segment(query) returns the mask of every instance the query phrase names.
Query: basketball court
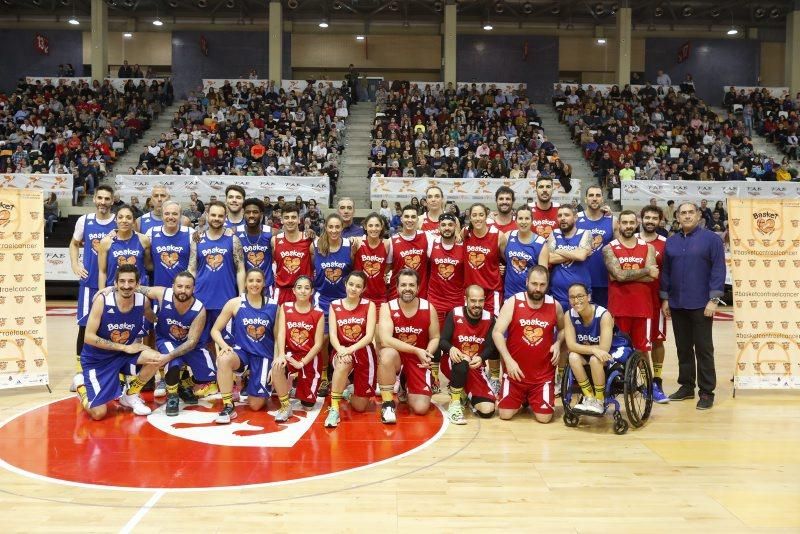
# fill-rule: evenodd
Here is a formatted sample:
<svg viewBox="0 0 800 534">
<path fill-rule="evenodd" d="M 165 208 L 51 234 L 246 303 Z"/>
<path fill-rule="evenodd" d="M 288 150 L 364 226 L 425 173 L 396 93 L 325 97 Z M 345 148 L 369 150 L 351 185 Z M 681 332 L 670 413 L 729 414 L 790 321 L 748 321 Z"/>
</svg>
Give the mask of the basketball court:
<svg viewBox="0 0 800 534">
<path fill-rule="evenodd" d="M 254 414 L 241 405 L 236 424 L 220 427 L 208 422 L 219 406 L 204 402 L 167 422 L 161 407 L 145 418 L 122 411 L 100 422 L 91 422 L 68 390 L 74 362 L 66 343 L 53 342 L 49 359 L 52 395 L 42 387 L 4 391 L 0 399 L 0 488 L 7 532 L 226 530 L 248 530 L 259 524 L 272 531 L 356 531 L 407 532 L 419 527 L 446 532 L 479 529 L 558 532 L 607 531 L 800 531 L 799 498 L 800 401 L 791 391 L 740 391 L 732 399 L 733 346 L 730 313 L 721 312 L 714 330 L 719 385 L 714 410 L 699 412 L 692 401 L 655 405 L 649 422 L 619 437 L 612 432 L 611 418 L 583 418 L 578 428 L 565 427 L 560 406 L 551 425 L 537 424 L 528 413 L 509 422 L 468 416 L 467 426 L 448 425 L 438 408 L 421 418 L 400 409 L 396 426 L 381 425 L 375 411 L 355 415 L 343 405 L 341 426 L 334 430 L 323 428 L 325 406 L 321 403 L 307 413 L 298 409 L 287 424 L 278 426 L 266 412 Z M 76 330 L 68 309 L 49 309 L 48 333 L 51 340 L 72 339 Z M 665 365 L 665 384 L 670 391 L 675 385 L 677 363 L 671 338 Z M 440 406 L 448 398 L 437 395 Z"/>
</svg>

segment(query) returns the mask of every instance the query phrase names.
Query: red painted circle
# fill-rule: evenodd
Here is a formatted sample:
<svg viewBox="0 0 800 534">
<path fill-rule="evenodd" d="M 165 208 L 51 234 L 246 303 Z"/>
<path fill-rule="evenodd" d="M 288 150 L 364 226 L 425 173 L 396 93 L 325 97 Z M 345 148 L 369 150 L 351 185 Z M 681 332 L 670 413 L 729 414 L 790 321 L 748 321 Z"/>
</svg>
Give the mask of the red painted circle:
<svg viewBox="0 0 800 534">
<path fill-rule="evenodd" d="M 277 447 L 230 446 L 214 445 L 173 435 L 156 428 L 148 420 L 121 409 L 99 422 L 90 420 L 73 397 L 42 406 L 13 418 L 0 428 L 0 459 L 13 468 L 36 475 L 67 482 L 140 489 L 159 488 L 175 489 L 224 487 L 293 481 L 368 466 L 412 451 L 436 437 L 446 423 L 439 409 L 433 409 L 425 416 L 412 416 L 405 405 L 398 407 L 398 425 L 383 425 L 375 410 L 361 414 L 351 411 L 343 404 L 342 421 L 337 429 L 324 429 L 325 412 L 324 408 L 292 446 Z M 277 425 L 266 411 L 253 412 L 243 406 L 237 406 L 237 421 L 248 421 L 256 430 L 238 431 L 245 435 L 281 432 L 288 425 Z M 209 407 L 182 407 L 181 411 L 220 411 L 220 400 Z M 304 413 L 296 411 L 289 425 L 297 424 Z M 272 398 L 269 410 L 278 408 Z M 189 425 L 200 428 L 208 425 Z"/>
</svg>

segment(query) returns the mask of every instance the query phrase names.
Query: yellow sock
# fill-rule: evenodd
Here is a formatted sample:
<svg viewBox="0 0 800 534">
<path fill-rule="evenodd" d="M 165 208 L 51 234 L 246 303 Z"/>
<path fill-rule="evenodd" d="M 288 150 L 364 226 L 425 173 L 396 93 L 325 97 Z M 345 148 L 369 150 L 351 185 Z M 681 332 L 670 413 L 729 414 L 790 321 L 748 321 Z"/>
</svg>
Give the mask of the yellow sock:
<svg viewBox="0 0 800 534">
<path fill-rule="evenodd" d="M 192 389 L 194 385 L 194 383 L 193 379 L 190 374 L 180 380 L 180 385 L 185 388 L 188 389 Z"/>
<path fill-rule="evenodd" d="M 290 405 L 290 399 L 288 394 L 284 395 L 279 396 L 279 400 L 281 408 L 281 409 L 285 409 L 289 407 Z"/>
<path fill-rule="evenodd" d="M 80 398 L 81 404 L 84 408 L 88 408 L 89 403 L 88 398 L 86 387 L 83 383 L 82 385 L 77 386 L 76 390 Z"/>
<path fill-rule="evenodd" d="M 381 398 L 383 402 L 392 402 L 394 397 L 393 393 L 393 389 L 394 389 L 393 385 L 379 385 L 380 392 Z"/>
<path fill-rule="evenodd" d="M 82 373 L 81 357 L 79 353 L 76 357 L 76 373 Z"/>
<path fill-rule="evenodd" d="M 462 387 L 458 388 L 450 386 L 450 390 L 451 402 L 461 403 L 460 402 L 462 393 L 463 393 L 464 388 Z"/>
<path fill-rule="evenodd" d="M 564 370 L 564 366 L 559 365 L 557 368 L 556 379 L 556 381 L 560 382 L 562 375 L 563 377 Z"/>
<path fill-rule="evenodd" d="M 223 401 L 223 406 L 226 406 L 233 405 L 233 395 L 232 391 L 227 393 L 221 393 L 222 403 Z"/>
<path fill-rule="evenodd" d="M 131 395 L 138 394 L 142 389 L 146 383 L 139 379 L 137 375 L 130 383 L 128 389 L 127 394 Z"/>
<path fill-rule="evenodd" d="M 592 397 L 593 393 L 590 381 L 589 382 L 588 377 L 586 380 L 577 382 L 579 385 L 581 390 L 585 397 Z"/>
<path fill-rule="evenodd" d="M 430 370 L 434 381 L 438 383 L 439 381 L 439 369 L 440 365 L 439 362 L 431 362 L 430 366 Z"/>
<path fill-rule="evenodd" d="M 598 400 L 603 401 L 605 397 L 604 393 L 605 389 L 604 385 L 599 385 L 601 386 L 594 386 L 595 396 Z"/>
<path fill-rule="evenodd" d="M 653 377 L 656 378 L 660 378 L 662 377 L 662 373 L 663 363 L 655 363 L 654 361 L 653 366 Z"/>
<path fill-rule="evenodd" d="M 340 392 L 332 392 L 331 395 L 331 408 L 336 411 L 339 411 L 339 407 L 340 401 L 342 398 L 342 393 Z"/>
<path fill-rule="evenodd" d="M 169 384 L 168 383 L 166 387 L 168 396 L 169 395 L 176 395 L 178 392 L 179 386 L 177 383 L 172 385 Z"/>
<path fill-rule="evenodd" d="M 489 363 L 490 375 L 492 379 L 499 380 L 500 378 L 500 364 L 499 360 L 490 360 Z"/>
</svg>

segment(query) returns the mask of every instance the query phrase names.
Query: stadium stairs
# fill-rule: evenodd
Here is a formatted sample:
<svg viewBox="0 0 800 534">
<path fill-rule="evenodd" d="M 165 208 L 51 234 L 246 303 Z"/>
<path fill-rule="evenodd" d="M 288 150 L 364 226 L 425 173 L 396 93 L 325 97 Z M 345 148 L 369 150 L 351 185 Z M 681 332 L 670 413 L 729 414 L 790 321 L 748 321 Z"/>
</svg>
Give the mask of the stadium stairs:
<svg viewBox="0 0 800 534">
<path fill-rule="evenodd" d="M 556 147 L 561 159 L 572 166 L 572 178 L 580 180 L 581 197 L 583 196 L 586 187 L 597 183 L 592 171 L 581 150 L 572 140 L 567 126 L 559 123 L 558 115 L 553 107 L 548 103 L 546 104 L 537 104 L 536 109 L 542 121 L 546 136 Z"/>
<path fill-rule="evenodd" d="M 167 133 L 171 131 L 171 122 L 174 114 L 184 102 L 176 100 L 172 106 L 165 108 L 151 124 L 151 128 L 144 132 L 143 137 L 129 147 L 128 151 L 114 164 L 114 174 L 127 174 L 129 167 L 138 167 L 139 156 L 152 139 L 158 140 L 162 133 Z"/>
<path fill-rule="evenodd" d="M 370 101 L 362 101 L 350 107 L 345 140 L 345 148 L 341 165 L 334 206 L 340 197 L 349 197 L 353 199 L 357 217 L 363 217 L 371 211 L 369 181 L 367 177 L 369 166 L 369 157 L 371 146 L 371 132 L 375 117 L 375 103 Z"/>
</svg>

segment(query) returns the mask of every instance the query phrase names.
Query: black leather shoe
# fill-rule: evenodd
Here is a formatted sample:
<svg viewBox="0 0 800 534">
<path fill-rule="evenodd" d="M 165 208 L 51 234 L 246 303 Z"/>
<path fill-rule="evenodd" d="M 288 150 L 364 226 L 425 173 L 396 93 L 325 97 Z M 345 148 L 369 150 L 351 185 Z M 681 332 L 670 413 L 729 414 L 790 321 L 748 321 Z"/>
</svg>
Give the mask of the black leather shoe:
<svg viewBox="0 0 800 534">
<path fill-rule="evenodd" d="M 680 401 L 685 400 L 694 399 L 695 397 L 694 389 L 687 386 L 681 386 L 678 390 L 669 396 L 670 401 Z"/>
</svg>

